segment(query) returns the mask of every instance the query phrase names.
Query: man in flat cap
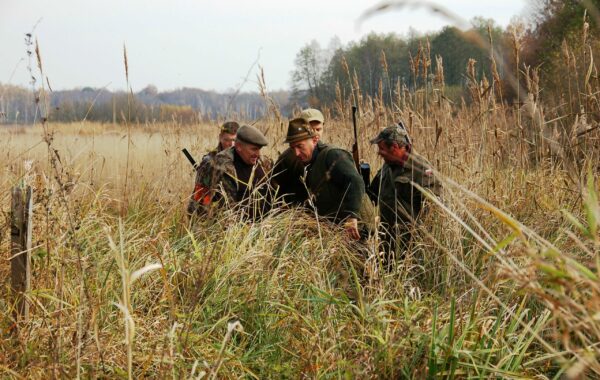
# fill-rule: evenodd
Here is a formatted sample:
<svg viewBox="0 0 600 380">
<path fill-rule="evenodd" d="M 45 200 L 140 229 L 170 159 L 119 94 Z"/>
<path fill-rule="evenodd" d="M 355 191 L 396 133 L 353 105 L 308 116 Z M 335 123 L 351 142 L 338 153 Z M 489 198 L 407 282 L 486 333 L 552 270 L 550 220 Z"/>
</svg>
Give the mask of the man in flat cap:
<svg viewBox="0 0 600 380">
<path fill-rule="evenodd" d="M 363 181 L 355 167 L 350 153 L 342 149 L 321 142 L 310 127 L 309 122 L 302 118 L 296 118 L 289 122 L 287 137 L 285 141 L 295 156 L 303 165 L 306 173 L 304 178 L 314 206 L 318 214 L 325 217 L 338 224 L 343 224 L 349 236 L 356 240 L 360 239 L 358 227 L 358 220 L 361 203 L 365 190 Z"/>
<path fill-rule="evenodd" d="M 208 205 L 210 202 L 209 188 L 205 187 L 202 182 L 201 179 L 207 175 L 207 170 L 209 170 L 209 162 L 220 152 L 233 146 L 236 138 L 237 132 L 240 126 L 236 121 L 226 121 L 220 128 L 220 132 L 218 136 L 219 143 L 216 148 L 203 156 L 201 161 L 196 168 L 195 186 L 189 201 L 187 210 L 190 215 L 204 210 L 204 206 Z"/>
<path fill-rule="evenodd" d="M 273 170 L 273 178 L 278 190 L 278 194 L 283 196 L 283 200 L 287 203 L 294 204 L 302 204 L 308 197 L 308 193 L 305 184 L 300 180 L 304 173 L 304 165 L 296 156 L 293 150 L 288 148 L 278 157 Z M 305 119 L 308 123 L 313 133 L 319 141 L 323 141 L 324 116 L 318 109 L 309 108 L 302 111 L 299 117 Z"/>
<path fill-rule="evenodd" d="M 233 206 L 240 203 L 244 206 L 251 206 L 251 217 L 256 217 L 266 206 L 264 200 L 268 185 L 267 177 L 272 167 L 271 160 L 261 155 L 260 150 L 269 143 L 261 131 L 252 126 L 245 125 L 238 129 L 235 144 L 231 147 L 220 152 L 209 162 L 209 168 L 200 180 L 202 186 L 209 189 L 207 205 L 216 204 Z M 260 204 L 250 204 L 256 191 L 260 192 Z"/>
<path fill-rule="evenodd" d="M 383 236 L 382 241 L 385 254 L 385 264 L 389 269 L 395 257 L 402 258 L 411 236 L 411 227 L 418 217 L 423 205 L 424 195 L 414 184 L 436 193 L 439 189 L 439 184 L 435 179 L 432 168 L 426 159 L 412 151 L 412 143 L 404 126 L 401 122 L 399 124 L 388 127 L 383 130 L 369 142 L 378 146 L 378 154 L 384 159 L 384 164 L 375 176 L 367 191 L 369 198 L 379 207 L 379 211 Z M 399 254 L 396 256 L 396 250 L 400 250 Z"/>
</svg>

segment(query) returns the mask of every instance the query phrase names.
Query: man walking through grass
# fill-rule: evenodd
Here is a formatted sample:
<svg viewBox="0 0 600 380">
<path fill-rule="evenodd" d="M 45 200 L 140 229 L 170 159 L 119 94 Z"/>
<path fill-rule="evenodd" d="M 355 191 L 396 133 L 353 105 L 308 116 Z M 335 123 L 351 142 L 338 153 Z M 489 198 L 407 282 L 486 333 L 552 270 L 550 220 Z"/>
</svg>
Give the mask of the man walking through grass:
<svg viewBox="0 0 600 380">
<path fill-rule="evenodd" d="M 435 179 L 430 165 L 426 159 L 412 151 L 412 143 L 403 123 L 384 128 L 370 143 L 378 145 L 378 154 L 384 159 L 384 164 L 375 176 L 367 191 L 368 196 L 379 208 L 385 265 L 389 268 L 395 257 L 402 257 L 410 240 L 412 227 L 422 210 L 424 195 L 416 186 L 435 192 L 439 189 L 439 184 Z"/>
<path fill-rule="evenodd" d="M 269 143 L 260 130 L 251 126 L 241 126 L 238 131 L 234 146 L 219 152 L 209 163 L 209 168 L 199 180 L 202 185 L 209 189 L 207 206 L 238 207 L 244 208 L 250 218 L 257 218 L 268 208 L 268 184 L 267 177 L 270 173 L 272 166 L 271 160 L 261 155 L 260 149 Z"/>
<path fill-rule="evenodd" d="M 201 179 L 206 176 L 206 173 L 209 168 L 209 162 L 220 152 L 232 147 L 235 143 L 237 132 L 240 126 L 236 121 L 227 121 L 221 126 L 219 136 L 218 135 L 219 142 L 216 148 L 203 156 L 201 161 L 196 170 L 196 174 L 194 190 L 190 198 L 187 210 L 189 215 L 196 213 L 202 212 L 210 202 L 209 188 L 204 184 L 202 183 Z"/>
<path fill-rule="evenodd" d="M 365 190 L 362 179 L 355 167 L 350 153 L 342 149 L 321 142 L 310 126 L 308 120 L 301 118 L 297 118 L 290 121 L 285 142 L 289 144 L 290 149 L 302 164 L 305 171 L 304 179 L 309 192 L 309 200 L 319 215 L 339 224 L 343 224 L 346 231 L 351 238 L 356 240 L 360 239 L 358 227 L 358 220 L 361 203 Z"/>
<path fill-rule="evenodd" d="M 288 148 L 279 156 L 275 164 L 273 172 L 273 178 L 278 190 L 278 195 L 282 196 L 284 201 L 289 204 L 301 204 L 307 200 L 308 194 L 305 184 L 301 180 L 304 174 L 304 164 L 300 161 L 291 148 Z M 313 133 L 319 141 L 323 141 L 324 116 L 319 110 L 311 108 L 302 111 L 299 117 L 305 119 L 308 123 Z"/>
</svg>

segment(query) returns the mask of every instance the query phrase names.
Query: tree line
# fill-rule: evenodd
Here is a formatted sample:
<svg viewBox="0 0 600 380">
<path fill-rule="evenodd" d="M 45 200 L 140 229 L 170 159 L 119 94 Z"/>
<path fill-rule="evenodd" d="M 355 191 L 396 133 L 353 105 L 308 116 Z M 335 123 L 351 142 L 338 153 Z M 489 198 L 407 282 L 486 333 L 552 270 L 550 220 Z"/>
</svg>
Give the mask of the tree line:
<svg viewBox="0 0 600 380">
<path fill-rule="evenodd" d="M 257 93 L 244 92 L 224 94 L 193 88 L 186 88 L 170 91 L 159 92 L 155 86 L 150 85 L 138 92 L 110 91 L 106 89 L 86 87 L 79 89 L 56 91 L 46 91 L 32 90 L 17 86 L 5 85 L 0 84 L 0 123 L 9 124 L 30 124 L 45 118 L 51 121 L 68 122 L 85 120 L 116 123 L 131 122 L 143 123 L 166 122 L 175 122 L 185 124 L 195 123 L 201 120 L 210 120 L 225 116 L 247 119 L 255 119 L 263 116 L 267 111 L 267 105 L 263 97 Z M 281 106 L 287 105 L 288 95 L 287 91 L 276 91 L 268 94 L 271 99 Z"/>
<path fill-rule="evenodd" d="M 436 87 L 444 89 L 444 96 L 455 101 L 468 100 L 469 84 L 478 81 L 496 83 L 505 101 L 515 101 L 518 86 L 505 78 L 514 78 L 533 96 L 544 90 L 546 102 L 553 98 L 555 105 L 564 105 L 563 98 L 576 99 L 584 90 L 577 85 L 600 80 L 590 64 L 591 52 L 598 51 L 597 21 L 600 7 L 600 0 L 530 0 L 530 12 L 526 19 L 513 22 L 504 29 L 490 20 L 475 17 L 466 31 L 449 25 L 436 33 L 420 34 L 412 32 L 405 36 L 371 33 L 359 41 L 351 42 L 344 46 L 335 36 L 325 48 L 316 41 L 310 41 L 298 51 L 291 74 L 291 90 L 269 93 L 270 100 L 257 93 L 238 93 L 224 94 L 192 88 L 160 92 L 152 84 L 136 93 L 86 87 L 72 90 L 47 92 L 42 97 L 39 91 L 0 84 L 0 123 L 31 123 L 43 117 L 62 122 L 78 121 L 84 119 L 105 122 L 133 121 L 142 123 L 169 122 L 191 123 L 220 116 L 256 119 L 266 114 L 270 106 L 276 104 L 287 117 L 298 107 L 328 107 L 338 99 L 348 99 L 358 92 L 392 105 L 400 93 Z M 573 81 L 574 74 L 579 80 Z"/>
<path fill-rule="evenodd" d="M 439 83 L 445 87 L 445 95 L 455 101 L 466 97 L 469 81 L 503 79 L 500 84 L 504 99 L 510 101 L 516 97 L 514 84 L 504 82 L 504 78 L 512 76 L 521 81 L 522 87 L 531 90 L 531 81 L 533 76 L 540 80 L 536 87 L 538 91 L 542 88 L 559 100 L 568 86 L 565 73 L 559 72 L 564 69 L 563 61 L 576 60 L 586 63 L 586 49 L 598 50 L 598 45 L 596 21 L 600 7 L 600 0 L 579 1 L 575 0 L 531 0 L 529 14 L 504 28 L 497 25 L 493 20 L 474 18 L 469 29 L 464 30 L 448 25 L 438 32 L 419 35 L 412 31 L 407 37 L 394 34 L 370 34 L 359 41 L 342 46 L 337 38 L 332 39 L 328 46 L 322 48 L 316 40 L 308 43 L 298 51 L 291 77 L 291 101 L 304 106 L 308 105 L 320 107 L 332 104 L 336 98 L 350 96 L 356 89 L 372 98 L 381 98 L 389 104 L 399 91 L 413 91 Z M 576 69 L 576 63 L 570 61 L 569 65 Z M 587 69 L 580 73 L 585 76 Z"/>
</svg>

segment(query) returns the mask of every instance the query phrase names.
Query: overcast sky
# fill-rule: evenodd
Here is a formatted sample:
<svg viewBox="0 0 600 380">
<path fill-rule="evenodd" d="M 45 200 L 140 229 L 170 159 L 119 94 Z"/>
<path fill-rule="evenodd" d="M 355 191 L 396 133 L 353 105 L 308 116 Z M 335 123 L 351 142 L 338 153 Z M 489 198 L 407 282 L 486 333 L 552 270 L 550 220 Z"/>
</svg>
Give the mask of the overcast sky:
<svg viewBox="0 0 600 380">
<path fill-rule="evenodd" d="M 156 85 L 160 91 L 188 87 L 226 91 L 240 86 L 256 59 L 264 69 L 268 89 L 287 89 L 295 56 L 299 49 L 314 39 L 326 47 L 333 36 L 338 36 L 343 44 L 357 40 L 370 32 L 407 34 L 410 28 L 422 32 L 439 30 L 448 20 L 421 7 L 398 9 L 375 15 L 357 26 L 357 20 L 362 13 L 380 2 L 365 0 L 307 0 L 303 1 L 265 0 L 243 1 L 165 0 L 0 0 L 0 84 L 28 85 L 28 74 L 24 38 L 39 20 L 33 35 L 39 42 L 45 74 L 54 90 L 86 86 L 103 87 L 113 90 L 125 88 L 125 73 L 123 62 L 123 44 L 127 46 L 130 82 L 135 92 L 150 84 Z M 524 13 L 526 0 L 444 0 L 436 2 L 466 20 L 476 16 L 491 18 L 504 27 L 515 17 Z M 256 91 L 257 66 L 252 69 L 249 82 L 244 85 L 243 91 Z"/>
</svg>

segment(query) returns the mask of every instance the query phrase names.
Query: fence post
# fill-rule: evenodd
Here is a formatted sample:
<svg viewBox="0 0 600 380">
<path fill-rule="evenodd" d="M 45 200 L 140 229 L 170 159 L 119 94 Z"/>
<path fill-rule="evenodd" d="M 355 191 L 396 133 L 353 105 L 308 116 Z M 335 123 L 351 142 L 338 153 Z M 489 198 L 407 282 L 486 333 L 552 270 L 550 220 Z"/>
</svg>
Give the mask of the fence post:
<svg viewBox="0 0 600 380">
<path fill-rule="evenodd" d="M 11 288 L 13 295 L 13 301 L 14 307 L 13 314 L 16 322 L 25 321 L 29 318 L 29 305 L 25 298 L 24 294 L 30 290 L 30 259 L 32 240 L 31 234 L 32 228 L 32 190 L 30 186 L 26 186 L 25 193 L 21 187 L 14 187 L 12 191 L 11 214 Z"/>
</svg>

